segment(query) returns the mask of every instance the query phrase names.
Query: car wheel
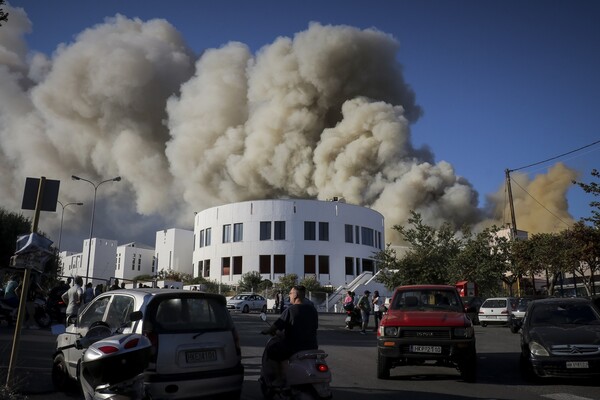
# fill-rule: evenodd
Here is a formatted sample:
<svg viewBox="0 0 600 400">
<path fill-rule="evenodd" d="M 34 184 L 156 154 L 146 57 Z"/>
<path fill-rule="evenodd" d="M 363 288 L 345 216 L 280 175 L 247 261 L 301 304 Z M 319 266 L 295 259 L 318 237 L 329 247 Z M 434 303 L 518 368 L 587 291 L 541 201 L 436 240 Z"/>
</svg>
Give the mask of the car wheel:
<svg viewBox="0 0 600 400">
<path fill-rule="evenodd" d="M 74 382 L 69 376 L 66 363 L 63 354 L 59 354 L 54 357 L 52 369 L 51 374 L 52 382 L 55 390 L 60 391 L 66 391 L 72 387 Z"/>
<path fill-rule="evenodd" d="M 510 327 L 510 331 L 514 334 L 518 333 L 520 329 L 518 325 L 514 324 L 510 324 L 509 329 Z"/>
<path fill-rule="evenodd" d="M 40 312 L 36 314 L 34 318 L 39 327 L 44 328 L 48 328 L 51 324 L 52 320 L 50 316 L 47 312 Z"/>
<path fill-rule="evenodd" d="M 262 313 L 266 313 L 267 311 L 267 306 L 265 305 L 264 304 L 261 310 Z"/>
<path fill-rule="evenodd" d="M 476 353 L 473 349 L 459 364 L 459 371 L 462 378 L 465 382 L 473 383 L 476 382 L 477 372 L 477 358 Z"/>
<path fill-rule="evenodd" d="M 249 307 L 247 304 L 243 306 L 242 313 L 249 313 Z"/>
<path fill-rule="evenodd" d="M 481 327 L 486 327 L 487 325 L 487 323 L 485 322 L 480 322 Z"/>
<path fill-rule="evenodd" d="M 535 382 L 539 381 L 539 378 L 535 373 L 531 364 L 527 358 L 527 357 L 523 355 L 523 353 L 520 354 L 519 363 L 519 367 L 522 375 L 524 379 L 530 382 Z"/>
<path fill-rule="evenodd" d="M 241 390 L 237 390 L 235 391 L 226 393 L 218 397 L 219 399 L 226 400 L 239 400 L 241 397 Z"/>
<path fill-rule="evenodd" d="M 377 360 L 377 378 L 380 379 L 389 379 L 390 377 L 390 361 L 387 357 L 383 356 L 378 353 Z"/>
</svg>

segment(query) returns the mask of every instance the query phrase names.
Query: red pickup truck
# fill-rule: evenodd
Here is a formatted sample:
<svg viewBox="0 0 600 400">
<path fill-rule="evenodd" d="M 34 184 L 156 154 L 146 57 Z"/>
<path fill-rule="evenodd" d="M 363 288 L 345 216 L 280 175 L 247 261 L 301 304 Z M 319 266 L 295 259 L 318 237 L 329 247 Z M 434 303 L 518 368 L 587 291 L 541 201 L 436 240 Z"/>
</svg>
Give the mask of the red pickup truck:
<svg viewBox="0 0 600 400">
<path fill-rule="evenodd" d="M 455 287 L 447 285 L 414 285 L 397 287 L 393 296 L 388 311 L 381 321 L 378 332 L 377 378 L 382 379 L 389 379 L 391 368 L 410 365 L 431 365 L 457 368 L 463 380 L 473 383 L 476 379 L 477 361 L 475 336 L 472 322 L 467 315 L 463 304 Z"/>
</svg>

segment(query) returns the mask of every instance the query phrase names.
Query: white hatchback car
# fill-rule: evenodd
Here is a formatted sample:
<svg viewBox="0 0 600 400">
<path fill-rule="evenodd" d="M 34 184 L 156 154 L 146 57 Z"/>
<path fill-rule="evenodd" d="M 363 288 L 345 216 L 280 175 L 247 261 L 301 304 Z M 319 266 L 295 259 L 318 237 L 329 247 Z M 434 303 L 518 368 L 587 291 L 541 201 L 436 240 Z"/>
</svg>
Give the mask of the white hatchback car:
<svg viewBox="0 0 600 400">
<path fill-rule="evenodd" d="M 226 306 L 224 296 L 195 291 L 142 288 L 109 291 L 94 298 L 80 313 L 75 322 L 67 327 L 66 331 L 57 337 L 57 349 L 71 344 L 86 334 L 91 324 L 98 321 L 105 321 L 112 329 L 125 325 L 123 333 L 135 332 L 148 336 L 153 346 L 149 368 L 145 372 L 145 382 L 153 399 L 175 399 L 198 398 L 200 394 L 209 398 L 219 395 L 229 399 L 240 399 L 244 372 L 241 362 L 241 351 L 238 334 Z M 55 387 L 60 390 L 65 389 L 70 381 L 77 378 L 78 367 L 83 351 L 73 348 L 54 353 L 52 376 Z M 126 324 L 132 311 L 140 311 L 144 314 L 142 320 Z"/>
<path fill-rule="evenodd" d="M 243 313 L 248 313 L 251 311 L 267 312 L 267 299 L 260 295 L 252 293 L 242 293 L 234 296 L 227 301 L 227 309 L 234 311 L 240 311 Z"/>
<path fill-rule="evenodd" d="M 482 304 L 479 310 L 478 318 L 481 326 L 485 327 L 489 324 L 498 324 L 505 325 L 509 323 L 513 311 L 516 307 L 516 299 L 512 297 L 499 297 L 497 298 L 487 298 Z"/>
</svg>

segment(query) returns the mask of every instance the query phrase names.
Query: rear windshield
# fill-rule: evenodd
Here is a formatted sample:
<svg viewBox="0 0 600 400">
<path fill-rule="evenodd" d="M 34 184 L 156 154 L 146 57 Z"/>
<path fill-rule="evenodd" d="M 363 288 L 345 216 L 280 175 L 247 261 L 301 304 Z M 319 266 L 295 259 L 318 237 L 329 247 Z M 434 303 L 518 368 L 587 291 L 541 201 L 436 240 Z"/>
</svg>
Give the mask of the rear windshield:
<svg viewBox="0 0 600 400">
<path fill-rule="evenodd" d="M 231 317 L 225 306 L 225 304 L 212 297 L 179 297 L 171 298 L 157 299 L 153 302 L 149 312 L 149 316 L 155 330 L 159 332 L 173 332 L 223 330 L 231 329 L 232 325 Z"/>
<path fill-rule="evenodd" d="M 490 299 L 486 301 L 482 304 L 481 308 L 506 308 L 507 306 L 507 300 L 505 299 Z"/>
<path fill-rule="evenodd" d="M 423 310 L 447 310 L 459 312 L 465 312 L 462 303 L 456 292 L 451 290 L 427 289 L 416 289 L 414 290 L 405 290 L 396 292 L 391 305 L 391 309 L 406 310 L 416 309 Z"/>
</svg>

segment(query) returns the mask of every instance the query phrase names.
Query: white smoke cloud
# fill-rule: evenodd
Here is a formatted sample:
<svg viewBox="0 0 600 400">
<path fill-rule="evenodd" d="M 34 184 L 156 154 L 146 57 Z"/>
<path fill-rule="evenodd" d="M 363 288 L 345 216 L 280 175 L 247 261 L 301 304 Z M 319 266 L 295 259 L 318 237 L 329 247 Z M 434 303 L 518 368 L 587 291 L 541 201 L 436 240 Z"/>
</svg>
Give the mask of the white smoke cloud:
<svg viewBox="0 0 600 400">
<path fill-rule="evenodd" d="M 280 37 L 254 54 L 243 43 L 229 43 L 195 57 L 175 28 L 164 20 L 143 21 L 118 15 L 77 35 L 73 43 L 61 44 L 51 57 L 28 52 L 22 36 L 32 27 L 22 10 L 10 8 L 11 21 L 2 27 L 0 42 L 0 181 L 3 189 L 0 206 L 18 211 L 25 176 L 61 179 L 61 200 L 91 202 L 92 188 L 69 179 L 72 173 L 96 182 L 119 175 L 123 182 L 103 186 L 101 193 L 110 212 L 100 213 L 98 232 L 122 242 L 131 241 L 143 234 L 152 239 L 155 230 L 175 226 L 192 227 L 192 211 L 235 201 L 280 197 L 327 198 L 340 195 L 348 202 L 374 208 L 386 216 L 388 240 L 396 240 L 389 228 L 405 222 L 411 209 L 421 213 L 427 223 L 472 223 L 482 219 L 482 211 L 477 208 L 477 193 L 466 179 L 457 175 L 449 162 L 436 162 L 430 149 L 412 147 L 410 126 L 422 113 L 396 59 L 399 49 L 397 39 L 374 29 L 362 30 L 346 26 L 325 26 L 315 23 L 292 38 Z M 82 213 L 64 214 L 71 226 L 88 226 Z M 57 222 L 48 221 L 46 231 L 57 230 Z"/>
</svg>

